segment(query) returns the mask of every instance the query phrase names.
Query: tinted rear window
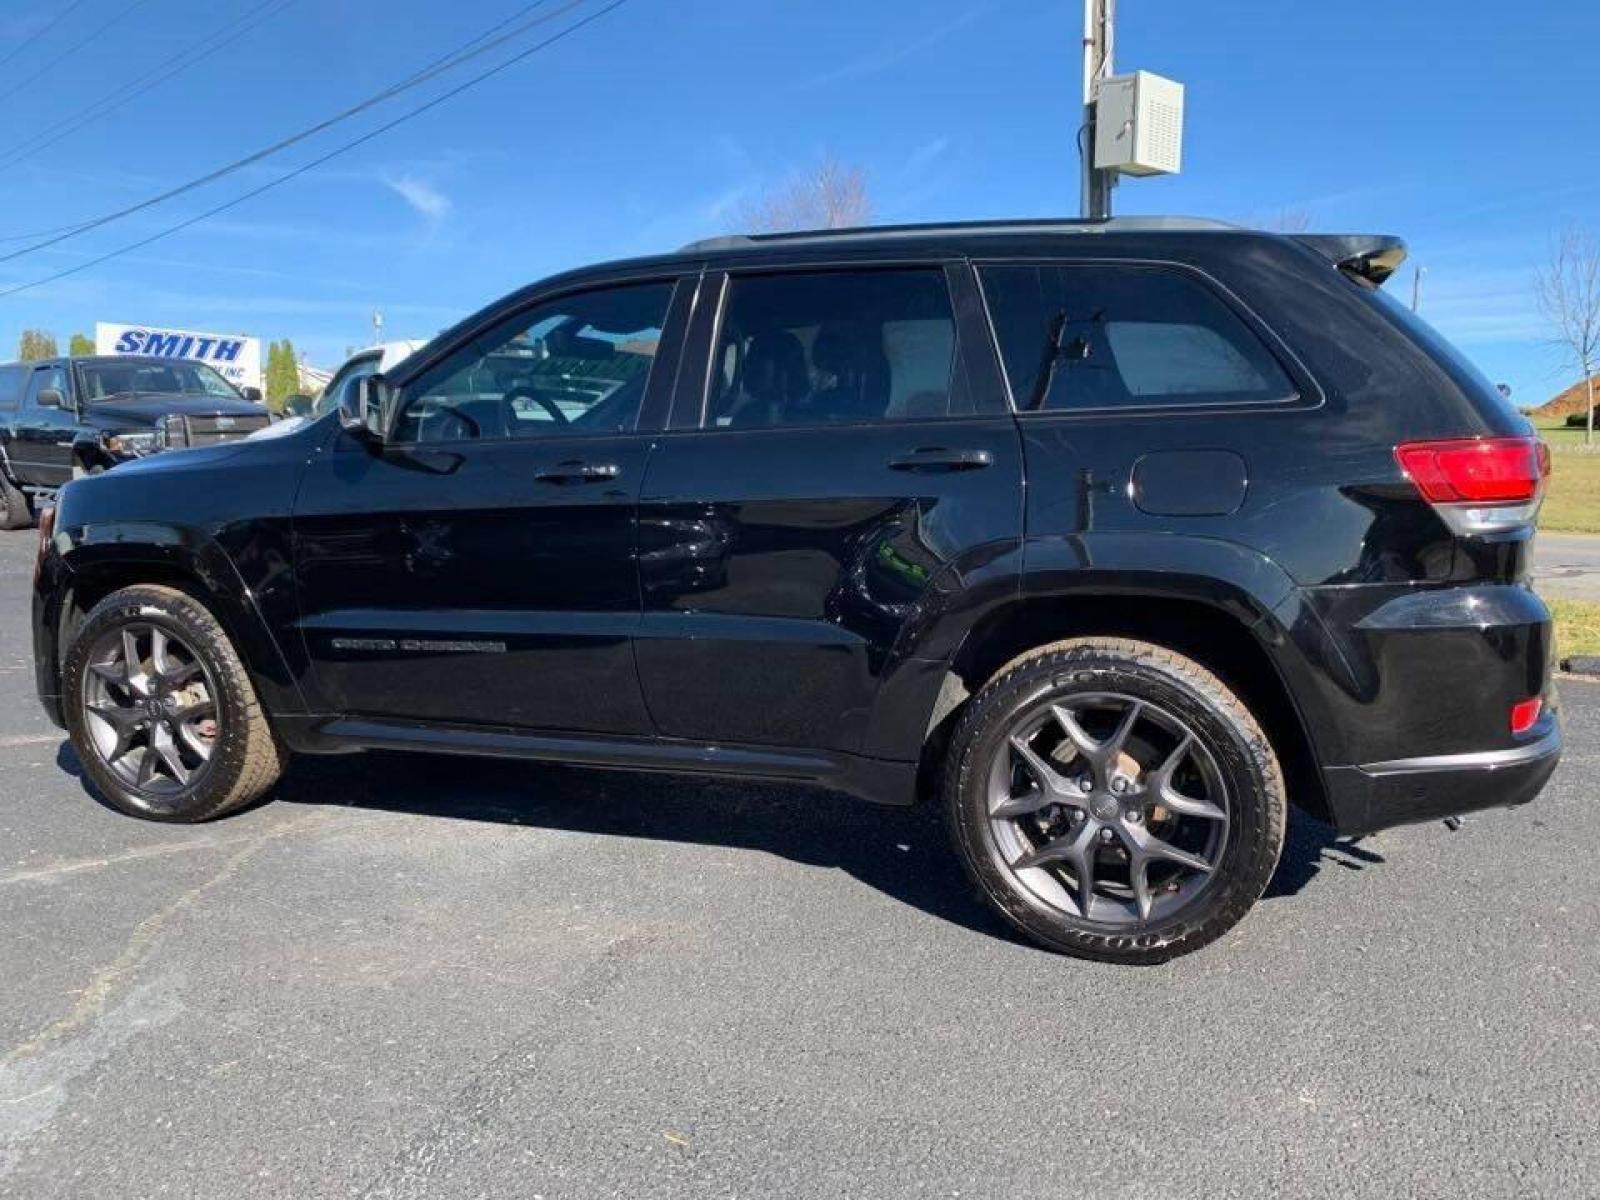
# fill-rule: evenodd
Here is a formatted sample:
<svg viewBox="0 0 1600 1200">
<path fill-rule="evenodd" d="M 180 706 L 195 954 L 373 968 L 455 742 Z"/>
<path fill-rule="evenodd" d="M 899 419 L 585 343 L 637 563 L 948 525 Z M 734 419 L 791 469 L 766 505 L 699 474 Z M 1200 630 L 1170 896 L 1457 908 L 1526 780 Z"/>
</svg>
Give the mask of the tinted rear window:
<svg viewBox="0 0 1600 1200">
<path fill-rule="evenodd" d="M 737 276 L 731 281 L 722 319 L 706 425 L 717 428 L 807 426 L 940 418 L 972 412 L 960 362 L 955 322 L 943 271 L 932 267 Z"/>
<path fill-rule="evenodd" d="M 1200 281 L 1171 270 L 1138 267 L 1006 264 L 981 267 L 980 274 L 1017 410 L 1036 411 L 1281 402 L 1295 397 L 1295 388 L 1270 352 L 1232 309 Z"/>
</svg>

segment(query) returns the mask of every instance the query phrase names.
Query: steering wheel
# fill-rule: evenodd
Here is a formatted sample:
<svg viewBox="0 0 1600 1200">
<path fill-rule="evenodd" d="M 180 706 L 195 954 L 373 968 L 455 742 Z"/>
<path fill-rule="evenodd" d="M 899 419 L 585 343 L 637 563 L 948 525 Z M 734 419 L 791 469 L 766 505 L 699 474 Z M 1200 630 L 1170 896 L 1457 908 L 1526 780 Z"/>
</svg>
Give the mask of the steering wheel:
<svg viewBox="0 0 1600 1200">
<path fill-rule="evenodd" d="M 563 426 L 570 424 L 570 419 L 552 399 L 525 386 L 519 386 L 505 393 L 503 397 L 508 428 L 514 428 L 515 415 L 515 400 L 526 399 L 531 401 L 547 412 L 555 423 Z"/>
<path fill-rule="evenodd" d="M 443 418 L 458 422 L 464 431 L 464 440 L 470 440 L 480 438 L 481 428 L 479 422 L 472 417 L 450 405 L 437 405 L 422 419 Z M 449 441 L 458 439 L 446 436 L 442 435 L 427 440 Z"/>
</svg>

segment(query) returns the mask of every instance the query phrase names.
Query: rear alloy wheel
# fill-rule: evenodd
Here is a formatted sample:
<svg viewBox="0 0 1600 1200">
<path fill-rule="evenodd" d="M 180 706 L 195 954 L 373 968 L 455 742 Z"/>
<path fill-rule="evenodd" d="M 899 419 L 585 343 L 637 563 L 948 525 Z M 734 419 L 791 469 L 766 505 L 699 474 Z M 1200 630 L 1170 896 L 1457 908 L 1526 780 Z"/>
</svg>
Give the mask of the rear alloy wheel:
<svg viewBox="0 0 1600 1200">
<path fill-rule="evenodd" d="M 171 588 L 143 584 L 114 593 L 95 607 L 77 634 L 64 663 L 65 707 L 73 744 L 89 778 L 112 805 L 130 814 L 163 821 L 203 821 L 249 803 L 265 793 L 281 772 L 281 756 L 241 662 L 217 620 L 191 596 Z"/>
<path fill-rule="evenodd" d="M 1248 710 L 1224 684 L 1193 661 L 1158 646 L 1116 639 L 1085 639 L 1045 648 L 1022 659 L 984 688 L 970 705 L 952 744 L 945 788 L 955 842 L 970 873 L 994 907 L 1030 937 L 1048 947 L 1081 956 L 1123 962 L 1159 962 L 1208 943 L 1240 920 L 1269 881 L 1281 848 L 1286 807 L 1282 779 L 1270 745 Z"/>
</svg>

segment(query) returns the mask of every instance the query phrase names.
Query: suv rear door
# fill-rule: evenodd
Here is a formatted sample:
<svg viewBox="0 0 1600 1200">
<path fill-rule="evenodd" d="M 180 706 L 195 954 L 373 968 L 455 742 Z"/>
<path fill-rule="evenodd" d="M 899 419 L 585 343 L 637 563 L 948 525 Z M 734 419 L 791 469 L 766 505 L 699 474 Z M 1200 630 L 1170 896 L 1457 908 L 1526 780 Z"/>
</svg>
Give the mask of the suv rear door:
<svg viewBox="0 0 1600 1200">
<path fill-rule="evenodd" d="M 934 623 L 945 604 L 987 586 L 1013 590 L 1022 528 L 1022 464 L 1018 432 L 1005 401 L 970 273 L 963 263 L 767 268 L 708 275 L 674 399 L 672 425 L 651 455 L 640 506 L 640 572 L 644 609 L 637 654 L 645 697 L 659 733 L 689 739 L 896 755 L 905 741 L 868 732 L 884 679 L 907 666 L 904 646 Z M 936 690 L 943 669 L 912 664 L 904 675 Z"/>
<path fill-rule="evenodd" d="M 695 283 L 670 277 L 618 281 L 518 301 L 471 339 L 405 377 L 388 442 L 373 449 L 340 432 L 308 467 L 293 513 L 302 629 L 321 703 L 336 712 L 391 718 L 631 735 L 649 734 L 630 643 L 640 610 L 635 551 L 636 500 L 651 439 L 670 393 L 671 357 Z"/>
</svg>

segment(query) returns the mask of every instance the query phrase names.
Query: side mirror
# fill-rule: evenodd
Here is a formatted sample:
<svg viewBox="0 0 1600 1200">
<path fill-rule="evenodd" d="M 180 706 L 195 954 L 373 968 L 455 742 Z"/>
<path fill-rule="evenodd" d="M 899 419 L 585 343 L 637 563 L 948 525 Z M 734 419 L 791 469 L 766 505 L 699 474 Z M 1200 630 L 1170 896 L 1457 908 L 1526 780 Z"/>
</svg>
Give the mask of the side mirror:
<svg viewBox="0 0 1600 1200">
<path fill-rule="evenodd" d="M 305 416 L 312 411 L 314 404 L 313 398 L 304 394 L 294 394 L 285 399 L 283 405 L 283 411 L 285 415 L 296 416 Z"/>
<path fill-rule="evenodd" d="M 63 408 L 65 403 L 63 393 L 57 388 L 43 388 L 37 394 L 37 403 L 40 407 Z"/>
<path fill-rule="evenodd" d="M 242 394 L 244 398 L 252 403 L 259 404 L 263 403 L 263 395 L 261 389 L 251 386 L 247 386 L 242 389 Z"/>
<path fill-rule="evenodd" d="M 342 428 L 360 440 L 381 443 L 390 396 L 388 387 L 380 373 L 358 379 L 354 388 L 346 389 L 340 403 L 339 418 Z"/>
</svg>

